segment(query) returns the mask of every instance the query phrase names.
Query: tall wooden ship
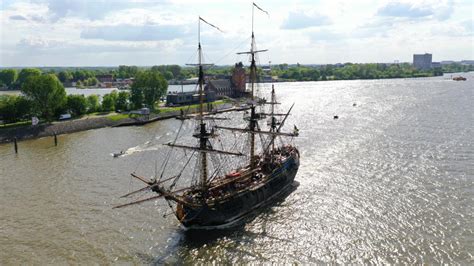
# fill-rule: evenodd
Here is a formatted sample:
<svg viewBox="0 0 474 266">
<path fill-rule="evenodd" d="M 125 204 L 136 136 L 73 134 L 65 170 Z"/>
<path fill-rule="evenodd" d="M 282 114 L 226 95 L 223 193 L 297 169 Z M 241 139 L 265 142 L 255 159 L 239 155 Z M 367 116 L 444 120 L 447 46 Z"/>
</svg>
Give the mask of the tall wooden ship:
<svg viewBox="0 0 474 266">
<path fill-rule="evenodd" d="M 147 186 L 124 196 L 128 197 L 144 191 L 151 191 L 158 195 L 114 207 L 119 208 L 161 198 L 166 200 L 179 222 L 186 228 L 208 229 L 229 227 L 257 209 L 274 202 L 284 194 L 292 190 L 295 185 L 294 180 L 300 164 L 300 154 L 296 147 L 285 142 L 289 138 L 297 137 L 298 133 L 296 125 L 291 133 L 281 132 L 293 106 L 285 113 L 276 113 L 275 109 L 278 104 L 273 87 L 271 93 L 271 99 L 267 101 L 258 101 L 254 95 L 257 72 L 255 55 L 266 50 L 256 50 L 252 24 L 251 46 L 250 51 L 239 54 L 247 54 L 251 57 L 250 74 L 251 85 L 250 98 L 250 110 L 249 115 L 245 117 L 246 127 L 242 128 L 216 125 L 214 118 L 204 112 L 204 68 L 200 38 L 198 44 L 198 59 L 200 106 L 198 115 L 195 119 L 196 127 L 193 137 L 197 139 L 197 145 L 178 144 L 178 137 L 173 142 L 165 144 L 170 147 L 170 152 L 176 149 L 190 151 L 191 155 L 183 168 L 190 168 L 189 163 L 192 157 L 197 158 L 197 165 L 193 170 L 197 173 L 195 178 L 189 177 L 182 177 L 184 169 L 180 170 L 178 174 L 167 177 L 162 173 L 158 178 L 150 180 L 132 172 L 132 176 L 147 184 Z M 226 131 L 248 136 L 248 153 L 237 151 L 227 151 L 223 149 L 217 149 L 218 144 L 213 141 Z M 219 158 L 223 161 L 228 157 L 240 157 L 241 163 L 232 168 L 225 164 L 217 162 Z M 178 179 L 188 180 L 191 184 L 178 189 L 176 185 Z M 269 119 L 268 124 L 261 127 L 258 122 L 263 119 Z M 270 107 L 267 112 L 258 111 L 262 105 Z M 164 167 L 170 167 L 168 155 Z M 209 23 L 199 17 L 199 33 L 201 22 Z M 257 137 L 261 145 L 257 145 Z M 182 120 L 181 123 L 190 122 Z M 212 170 L 210 164 L 212 160 Z"/>
</svg>

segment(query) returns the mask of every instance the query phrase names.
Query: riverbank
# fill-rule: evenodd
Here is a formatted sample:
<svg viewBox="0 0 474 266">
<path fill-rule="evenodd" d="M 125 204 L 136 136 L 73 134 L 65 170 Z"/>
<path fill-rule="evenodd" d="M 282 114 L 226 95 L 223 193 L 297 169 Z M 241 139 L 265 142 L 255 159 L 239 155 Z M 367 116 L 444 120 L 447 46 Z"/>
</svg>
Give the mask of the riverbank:
<svg viewBox="0 0 474 266">
<path fill-rule="evenodd" d="M 0 143 L 5 143 L 12 142 L 15 138 L 18 140 L 34 139 L 38 138 L 77 132 L 107 127 L 111 127 L 134 126 L 143 125 L 161 120 L 175 118 L 181 113 L 178 107 L 176 110 L 172 109 L 156 114 L 151 114 L 147 120 L 136 118 L 122 118 L 116 119 L 116 116 L 90 117 L 66 121 L 54 122 L 47 124 L 43 124 L 35 126 L 30 125 L 10 128 L 0 128 Z M 232 105 L 227 103 L 216 107 L 216 113 L 220 113 L 232 111 L 241 110 L 232 107 Z M 191 114 L 196 112 L 197 108 L 190 108 L 187 113 Z"/>
</svg>

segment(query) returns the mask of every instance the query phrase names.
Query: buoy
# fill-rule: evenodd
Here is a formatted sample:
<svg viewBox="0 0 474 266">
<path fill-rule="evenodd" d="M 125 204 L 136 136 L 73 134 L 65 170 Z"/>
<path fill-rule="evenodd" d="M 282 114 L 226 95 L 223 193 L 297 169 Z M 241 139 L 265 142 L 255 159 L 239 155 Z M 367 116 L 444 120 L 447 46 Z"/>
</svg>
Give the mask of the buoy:
<svg viewBox="0 0 474 266">
<path fill-rule="evenodd" d="M 356 106 L 358 105 L 355 103 L 353 103 L 354 108 Z"/>
</svg>

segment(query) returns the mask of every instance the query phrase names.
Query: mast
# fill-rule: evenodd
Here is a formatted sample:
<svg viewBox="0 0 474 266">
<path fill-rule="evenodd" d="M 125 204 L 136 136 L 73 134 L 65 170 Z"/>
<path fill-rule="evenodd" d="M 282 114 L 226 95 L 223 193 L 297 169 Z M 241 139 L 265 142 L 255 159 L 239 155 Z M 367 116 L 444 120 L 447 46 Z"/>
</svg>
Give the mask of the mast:
<svg viewBox="0 0 474 266">
<path fill-rule="evenodd" d="M 250 165 L 251 169 L 254 169 L 256 164 L 255 159 L 255 133 L 254 133 L 256 126 L 257 122 L 255 112 L 255 106 L 254 102 L 255 100 L 254 89 L 256 78 L 256 67 L 254 47 L 255 41 L 253 26 L 254 26 L 254 5 L 252 5 L 252 25 L 251 48 L 251 68 L 250 66 L 251 74 L 251 98 L 252 102 L 249 128 L 252 132 L 250 134 L 250 140 L 251 144 L 250 151 Z"/>
<path fill-rule="evenodd" d="M 250 49 L 251 57 L 251 67 L 250 65 L 251 74 L 250 72 L 251 78 L 251 98 L 253 102 L 254 100 L 254 85 L 256 77 L 256 69 L 255 54 L 254 50 L 255 46 L 254 25 L 254 9 L 255 5 L 253 3 L 252 8 L 252 26 L 251 45 L 251 51 Z"/>
<path fill-rule="evenodd" d="M 208 132 L 206 126 L 204 115 L 204 73 L 203 69 L 204 65 L 212 65 L 210 64 L 203 64 L 202 45 L 201 47 L 200 37 L 201 21 L 214 28 L 221 31 L 218 27 L 214 25 L 199 17 L 198 22 L 198 64 L 188 64 L 191 65 L 198 66 L 199 74 L 198 80 L 199 88 L 199 131 L 195 134 L 193 134 L 194 137 L 199 139 L 199 148 L 201 165 L 199 186 L 200 186 L 203 198 L 204 198 L 207 193 L 208 172 L 207 153 L 214 150 L 210 149 L 210 145 L 208 145 L 208 139 L 212 137 L 212 133 Z M 180 145 L 173 145 L 177 147 Z M 185 148 L 183 145 L 181 148 Z"/>
<path fill-rule="evenodd" d="M 200 105 L 199 104 L 200 123 L 199 142 L 200 146 L 201 168 L 201 174 L 200 185 L 203 196 L 207 190 L 207 177 L 208 173 L 207 168 L 207 155 L 206 151 L 207 145 L 207 132 L 206 125 L 203 119 L 203 112 L 204 92 L 203 94 L 204 75 L 202 61 L 202 49 L 200 41 L 200 24 L 201 20 L 199 17 L 198 24 L 198 52 L 199 76 L 198 81 L 199 85 Z"/>
<path fill-rule="evenodd" d="M 275 93 L 274 86 L 272 83 L 271 101 L 271 127 L 270 131 L 272 132 L 276 132 L 276 119 L 274 113 L 274 106 L 276 101 L 275 97 Z M 277 135 L 272 135 L 272 153 L 274 150 L 274 144 L 276 136 Z M 273 159 L 273 156 L 270 157 Z"/>
<path fill-rule="evenodd" d="M 252 99 L 251 108 L 251 115 L 249 121 L 250 145 L 250 165 L 251 169 L 255 168 L 256 164 L 255 159 L 255 130 L 257 126 L 257 120 L 258 122 L 257 116 L 255 110 L 255 98 L 254 91 L 256 79 L 256 74 L 257 70 L 255 56 L 258 53 L 268 51 L 266 50 L 256 50 L 254 30 L 254 8 L 256 7 L 266 13 L 267 12 L 260 8 L 254 3 L 252 3 L 252 27 L 251 44 L 250 51 L 237 53 L 238 54 L 249 54 L 251 57 L 250 73 L 251 89 L 251 101 Z"/>
</svg>

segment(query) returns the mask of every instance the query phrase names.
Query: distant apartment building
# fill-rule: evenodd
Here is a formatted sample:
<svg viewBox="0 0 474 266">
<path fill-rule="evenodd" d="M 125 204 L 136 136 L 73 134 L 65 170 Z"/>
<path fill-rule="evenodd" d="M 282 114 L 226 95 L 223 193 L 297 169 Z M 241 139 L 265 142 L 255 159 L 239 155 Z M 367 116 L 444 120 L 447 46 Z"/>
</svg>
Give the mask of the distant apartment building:
<svg viewBox="0 0 474 266">
<path fill-rule="evenodd" d="M 413 66 L 418 69 L 425 70 L 431 69 L 432 65 L 432 54 L 424 53 L 426 54 L 414 54 L 413 57 Z"/>
</svg>

